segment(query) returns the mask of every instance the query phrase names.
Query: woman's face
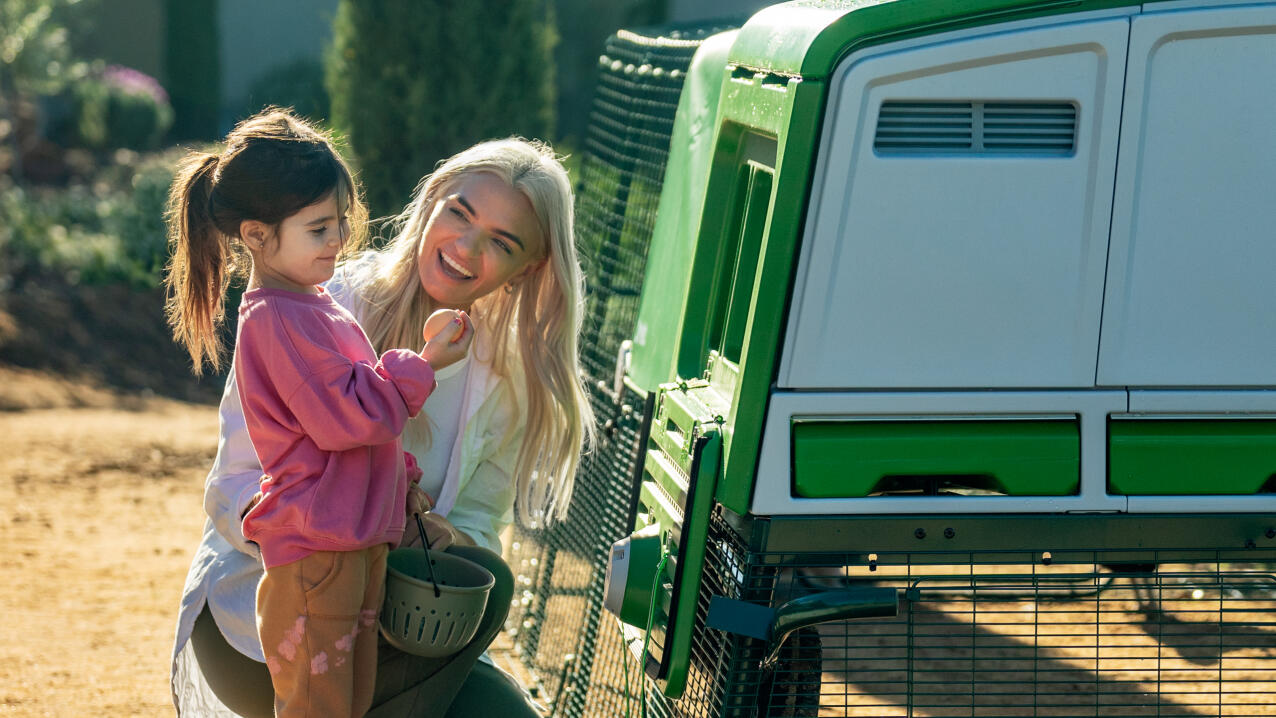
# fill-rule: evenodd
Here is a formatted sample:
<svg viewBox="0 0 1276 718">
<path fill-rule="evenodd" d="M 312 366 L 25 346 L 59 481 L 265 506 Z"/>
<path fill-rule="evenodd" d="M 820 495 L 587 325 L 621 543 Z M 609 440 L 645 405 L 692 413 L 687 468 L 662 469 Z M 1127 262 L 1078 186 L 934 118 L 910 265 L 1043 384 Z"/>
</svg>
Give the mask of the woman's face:
<svg viewBox="0 0 1276 718">
<path fill-rule="evenodd" d="M 546 242 L 531 204 L 522 193 L 512 188 L 496 175 L 488 172 L 474 172 L 463 176 L 446 189 L 431 211 L 418 251 L 418 269 L 422 288 L 435 302 L 444 307 L 469 310 L 474 301 L 512 281 L 518 281 L 542 264 L 546 256 Z"/>
</svg>

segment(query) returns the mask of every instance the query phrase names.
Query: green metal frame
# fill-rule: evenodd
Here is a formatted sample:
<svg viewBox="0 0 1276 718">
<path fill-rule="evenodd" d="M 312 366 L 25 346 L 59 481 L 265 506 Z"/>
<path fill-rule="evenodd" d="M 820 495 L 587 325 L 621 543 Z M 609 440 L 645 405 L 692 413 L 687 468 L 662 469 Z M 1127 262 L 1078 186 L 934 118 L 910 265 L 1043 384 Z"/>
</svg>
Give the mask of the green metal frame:
<svg viewBox="0 0 1276 718">
<path fill-rule="evenodd" d="M 724 476 L 718 487 L 718 500 L 732 510 L 743 513 L 750 498 L 759 439 L 782 334 L 783 321 L 814 159 L 814 141 L 824 89 L 796 78 L 783 79 L 736 70 L 730 71 L 723 88 L 720 109 L 722 116 L 706 196 L 729 198 L 724 202 L 706 202 L 692 267 L 686 322 L 676 357 L 680 377 L 704 374 L 713 345 L 711 317 L 725 283 L 724 247 L 735 241 L 739 226 L 731 210 L 742 205 L 741 170 L 750 167 L 769 167 L 772 173 L 768 220 L 758 241 L 751 291 L 732 297 L 729 313 L 747 316 L 739 351 L 740 380 L 734 384 L 723 432 Z M 734 441 L 735 435 L 746 438 L 740 445 Z M 791 149 L 795 140 L 803 150 Z"/>
<path fill-rule="evenodd" d="M 658 588 L 652 598 L 652 634 L 658 642 L 657 656 L 647 656 L 644 671 L 659 682 L 666 697 L 680 698 L 686 685 L 694 633 L 696 611 L 708 541 L 708 528 L 714 501 L 714 485 L 720 470 L 721 445 L 719 427 L 721 397 L 704 381 L 663 385 L 657 397 L 640 491 L 638 524 L 657 524 L 671 560 L 665 563 L 664 575 L 655 577 Z M 637 639 L 637 629 L 628 626 L 626 636 Z M 632 647 L 644 645 L 644 641 L 628 640 Z"/>
</svg>

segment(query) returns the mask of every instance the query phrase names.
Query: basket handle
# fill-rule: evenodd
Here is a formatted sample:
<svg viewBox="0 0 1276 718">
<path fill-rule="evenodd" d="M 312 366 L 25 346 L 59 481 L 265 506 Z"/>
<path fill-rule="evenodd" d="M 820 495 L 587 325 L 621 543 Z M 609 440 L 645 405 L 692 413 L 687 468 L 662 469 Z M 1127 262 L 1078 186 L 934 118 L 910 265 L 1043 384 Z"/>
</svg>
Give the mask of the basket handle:
<svg viewBox="0 0 1276 718">
<path fill-rule="evenodd" d="M 429 543 L 419 511 L 413 513 L 421 538 L 422 547 L 426 555 L 426 565 L 429 576 L 429 580 L 433 588 L 435 597 L 439 598 L 441 594 L 440 590 L 434 576 L 429 549 Z"/>
</svg>

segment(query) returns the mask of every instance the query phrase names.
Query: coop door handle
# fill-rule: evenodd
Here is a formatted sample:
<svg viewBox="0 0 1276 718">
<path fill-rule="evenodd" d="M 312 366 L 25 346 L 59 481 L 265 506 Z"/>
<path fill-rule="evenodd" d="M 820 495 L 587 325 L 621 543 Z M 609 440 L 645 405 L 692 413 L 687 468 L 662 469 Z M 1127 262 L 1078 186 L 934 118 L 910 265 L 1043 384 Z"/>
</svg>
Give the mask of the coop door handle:
<svg viewBox="0 0 1276 718">
<path fill-rule="evenodd" d="M 620 403 L 624 386 L 624 379 L 628 371 L 630 364 L 630 360 L 633 344 L 632 340 L 626 339 L 621 342 L 618 350 L 613 385 L 613 390 L 612 395 L 615 402 Z"/>
</svg>

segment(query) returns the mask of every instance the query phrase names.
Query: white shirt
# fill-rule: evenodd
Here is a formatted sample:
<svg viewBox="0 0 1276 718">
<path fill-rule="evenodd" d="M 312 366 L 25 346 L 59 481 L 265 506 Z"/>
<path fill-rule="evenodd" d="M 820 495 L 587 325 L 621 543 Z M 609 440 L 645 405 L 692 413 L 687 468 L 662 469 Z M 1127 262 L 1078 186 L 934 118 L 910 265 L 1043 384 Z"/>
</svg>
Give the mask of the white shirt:
<svg viewBox="0 0 1276 718">
<path fill-rule="evenodd" d="M 419 486 L 436 502 L 442 491 L 453 447 L 460 432 L 461 406 L 470 360 L 468 354 L 464 359 L 435 372 L 436 386 L 423 408 L 422 415 L 429 428 L 429 437 L 408 436 L 408 431 L 420 431 L 420 421 L 409 430 L 405 430 L 405 440 L 412 439 L 414 446 L 429 446 L 420 453 L 414 453 L 419 467 L 424 471 Z"/>
</svg>

